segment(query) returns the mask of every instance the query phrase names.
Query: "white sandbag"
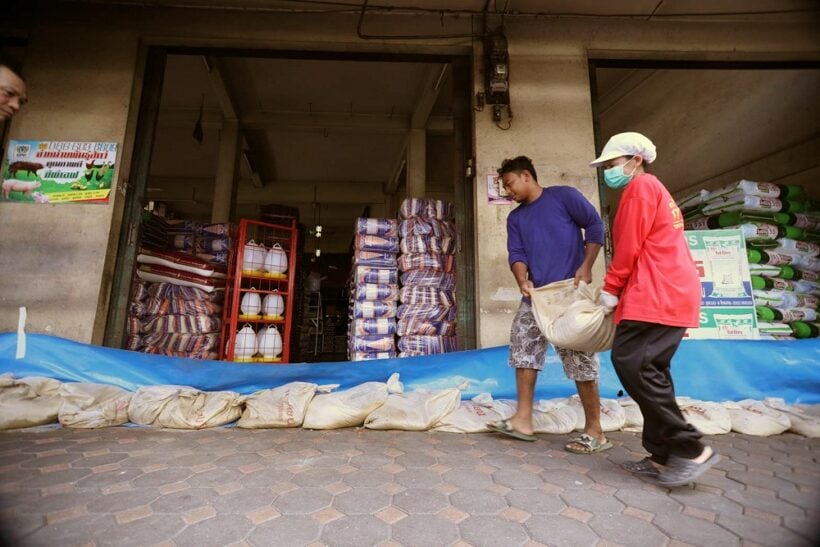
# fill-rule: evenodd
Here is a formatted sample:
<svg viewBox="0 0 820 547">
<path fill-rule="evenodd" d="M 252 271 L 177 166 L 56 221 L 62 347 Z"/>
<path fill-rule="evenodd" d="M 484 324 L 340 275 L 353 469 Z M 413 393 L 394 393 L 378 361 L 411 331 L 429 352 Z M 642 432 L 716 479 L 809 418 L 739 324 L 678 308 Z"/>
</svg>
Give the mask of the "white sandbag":
<svg viewBox="0 0 820 547">
<path fill-rule="evenodd" d="M 644 419 L 639 406 L 631 397 L 625 397 L 617 399 L 625 413 L 625 422 L 622 430 L 632 432 L 643 432 Z"/>
<path fill-rule="evenodd" d="M 245 408 L 236 426 L 243 428 L 273 428 L 298 427 L 302 425 L 308 406 L 319 388 L 316 384 L 303 382 L 292 382 L 281 386 L 256 392 L 247 397 L 245 401 Z"/>
<path fill-rule="evenodd" d="M 560 399 L 556 400 L 540 400 L 535 403 L 533 410 L 533 428 L 535 433 L 564 434 L 569 433 L 575 429 L 577 424 L 577 416 L 575 410 L 566 404 L 565 400 Z"/>
<path fill-rule="evenodd" d="M 600 419 L 603 432 L 617 431 L 623 428 L 626 421 L 626 417 L 624 409 L 617 400 L 600 398 Z M 574 395 L 566 400 L 566 404 L 574 410 L 577 418 L 575 430 L 583 430 L 585 427 L 585 417 L 582 404 L 578 395 Z"/>
<path fill-rule="evenodd" d="M 597 303 L 600 290 L 582 281 L 576 289 L 572 278 L 534 289 L 531 293 L 532 308 L 537 324 L 548 341 L 559 347 L 590 352 L 598 352 L 610 349 L 614 338 L 615 326 L 612 319 L 612 314 L 607 312 L 606 308 Z"/>
<path fill-rule="evenodd" d="M 39 377 L 28 377 L 15 379 L 13 374 L 7 373 L 0 376 L 0 430 L 31 427 L 57 422 L 61 399 L 59 393 L 61 382 L 49 378 Z"/>
<path fill-rule="evenodd" d="M 820 437 L 820 417 L 814 416 L 795 406 L 787 405 L 783 398 L 765 398 L 763 402 L 766 406 L 784 413 L 789 417 L 791 425 L 789 431 L 811 438 L 816 438 Z"/>
<path fill-rule="evenodd" d="M 189 387 L 172 385 L 158 385 L 154 386 L 147 386 L 139 388 L 133 395 L 128 407 L 129 422 L 140 425 L 154 425 L 160 413 L 168 403 L 179 394 L 181 390 L 189 390 L 194 389 Z"/>
<path fill-rule="evenodd" d="M 58 415 L 59 422 L 65 427 L 80 428 L 97 428 L 121 425 L 128 422 L 128 407 L 133 394 L 115 386 L 79 382 L 77 383 L 65 383 L 60 386 L 59 391 L 62 401 Z"/>
<path fill-rule="evenodd" d="M 458 433 L 476 433 L 489 431 L 487 425 L 501 419 L 500 415 L 493 408 L 492 396 L 488 393 L 481 393 L 470 401 L 464 401 L 455 409 L 440 420 L 431 430 L 436 431 Z"/>
<path fill-rule="evenodd" d="M 676 401 L 686 421 L 693 426 L 699 431 L 705 435 L 712 435 L 725 434 L 730 432 L 732 427 L 732 423 L 730 415 L 728 411 L 722 404 L 714 402 L 701 401 L 686 397 L 677 397 Z"/>
<path fill-rule="evenodd" d="M 194 388 L 179 386 L 179 391 L 165 403 L 153 424 L 161 427 L 179 429 L 201 429 L 219 426 L 234 422 L 241 416 L 244 398 L 237 393 L 228 391 L 212 392 L 204 392 Z"/>
<path fill-rule="evenodd" d="M 788 415 L 778 410 L 767 406 L 762 402 L 748 399 L 736 402 L 725 402 L 724 405 L 730 414 L 733 431 L 744 434 L 759 436 L 768 436 L 781 434 L 791 428 L 791 422 Z"/>
<path fill-rule="evenodd" d="M 457 389 L 452 388 L 443 390 L 425 391 L 415 391 L 408 393 L 392 394 L 388 396 L 386 402 L 367 416 L 363 425 L 368 429 L 418 431 L 425 431 L 431 428 L 447 415 L 452 412 L 460 405 L 461 392 Z"/>
<path fill-rule="evenodd" d="M 388 393 L 401 393 L 403 388 L 398 380 L 398 374 L 393 374 L 387 383 L 375 382 L 367 382 L 344 391 L 332 393 L 316 395 L 309 404 L 302 426 L 308 429 L 334 429 L 348 427 L 361 426 L 370 414 L 386 402 Z"/>
<path fill-rule="evenodd" d="M 501 399 L 499 400 L 492 400 L 491 407 L 500 417 L 500 419 L 508 419 L 514 415 L 517 410 L 517 401 Z"/>
</svg>

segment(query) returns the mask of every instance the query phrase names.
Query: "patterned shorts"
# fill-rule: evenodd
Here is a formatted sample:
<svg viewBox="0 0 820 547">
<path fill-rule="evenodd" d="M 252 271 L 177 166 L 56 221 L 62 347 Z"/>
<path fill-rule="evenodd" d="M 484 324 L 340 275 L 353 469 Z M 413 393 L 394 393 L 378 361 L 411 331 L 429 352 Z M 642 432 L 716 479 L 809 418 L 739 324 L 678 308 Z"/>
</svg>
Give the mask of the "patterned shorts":
<svg viewBox="0 0 820 547">
<path fill-rule="evenodd" d="M 521 368 L 543 370 L 547 350 L 549 343 L 542 333 L 537 324 L 530 304 L 522 301 L 512 323 L 509 359 L 509 365 L 514 368 Z M 598 381 L 600 362 L 597 354 L 556 347 L 554 347 L 563 365 L 566 376 L 571 380 L 583 382 L 590 381 Z"/>
</svg>

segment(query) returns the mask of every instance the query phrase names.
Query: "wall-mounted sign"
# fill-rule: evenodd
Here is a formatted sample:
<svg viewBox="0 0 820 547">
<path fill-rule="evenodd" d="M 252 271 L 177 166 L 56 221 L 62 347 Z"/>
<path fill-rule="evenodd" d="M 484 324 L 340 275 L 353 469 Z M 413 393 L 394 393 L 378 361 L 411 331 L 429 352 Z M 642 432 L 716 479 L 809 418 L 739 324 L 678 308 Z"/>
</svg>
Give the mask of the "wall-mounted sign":
<svg viewBox="0 0 820 547">
<path fill-rule="evenodd" d="M 687 337 L 693 339 L 758 339 L 759 335 L 753 297 L 750 274 L 743 235 L 740 230 L 696 230 L 685 232 L 688 244 L 700 276 L 701 286 L 701 302 L 700 325 L 698 329 L 687 330 Z"/>
<path fill-rule="evenodd" d="M 506 192 L 503 187 L 500 176 L 496 174 L 487 174 L 486 178 L 487 182 L 487 188 L 488 204 L 501 205 L 513 204 L 515 202 L 508 197 Z"/>
<path fill-rule="evenodd" d="M 54 141 L 10 140 L 2 173 L 2 201 L 38 203 L 62 203 L 67 202 L 108 203 L 116 163 L 117 143 Z"/>
</svg>

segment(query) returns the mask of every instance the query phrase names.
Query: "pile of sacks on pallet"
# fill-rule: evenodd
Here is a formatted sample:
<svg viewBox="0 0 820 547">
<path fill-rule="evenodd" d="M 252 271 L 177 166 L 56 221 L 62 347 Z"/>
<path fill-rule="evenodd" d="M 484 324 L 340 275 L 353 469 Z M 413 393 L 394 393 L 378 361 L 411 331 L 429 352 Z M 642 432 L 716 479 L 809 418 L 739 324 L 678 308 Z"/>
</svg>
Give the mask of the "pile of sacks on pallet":
<svg viewBox="0 0 820 547">
<path fill-rule="evenodd" d="M 272 428 L 301 427 L 309 429 L 332 429 L 363 426 L 370 429 L 475 433 L 488 431 L 487 424 L 510 417 L 516 410 L 516 401 L 494 399 L 486 392 L 468 401 L 462 401 L 459 389 L 405 391 L 396 373 L 385 382 L 367 382 L 346 390 L 337 391 L 338 385 L 322 386 L 306 382 L 293 382 L 246 396 L 230 391 L 206 392 L 191 387 L 167 385 L 141 387 L 133 393 L 114 386 L 85 383 L 62 383 L 53 379 L 38 377 L 17 378 L 8 373 L 0 376 L 0 429 L 15 429 L 57 423 L 73 428 L 98 428 L 132 423 L 138 425 L 180 429 L 200 429 L 231 424 L 244 428 Z M 679 398 L 678 403 L 687 420 L 706 435 L 734 432 L 762 436 L 776 435 L 788 431 L 814 438 L 820 437 L 820 419 L 799 407 L 786 405 L 782 399 L 750 400 L 720 403 Z M 534 426 L 537 433 L 565 434 L 584 427 L 583 408 L 577 396 L 567 398 L 537 401 L 534 414 Z M 601 400 L 601 423 L 604 431 L 641 431 L 643 419 L 637 406 L 630 398 Z"/>
</svg>

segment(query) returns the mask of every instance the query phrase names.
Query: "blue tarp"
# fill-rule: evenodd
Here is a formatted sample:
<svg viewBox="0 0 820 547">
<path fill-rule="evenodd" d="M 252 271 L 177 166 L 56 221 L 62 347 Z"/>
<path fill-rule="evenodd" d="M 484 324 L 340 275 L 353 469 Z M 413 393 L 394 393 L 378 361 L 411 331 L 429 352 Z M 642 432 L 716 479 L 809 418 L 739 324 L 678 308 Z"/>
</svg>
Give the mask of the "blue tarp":
<svg viewBox="0 0 820 547">
<path fill-rule="evenodd" d="M 0 334 L 0 373 L 11 372 L 16 376 L 45 376 L 60 380 L 111 384 L 133 391 L 145 385 L 187 385 L 206 391 L 231 390 L 244 394 L 298 380 L 322 384 L 340 384 L 342 389 L 368 381 L 384 381 L 394 372 L 399 372 L 407 390 L 462 386 L 464 399 L 488 391 L 496 398 L 515 398 L 514 372 L 507 366 L 507 346 L 422 357 L 359 362 L 273 365 L 240 364 L 172 358 L 89 345 L 51 336 L 34 334 L 27 335 L 27 351 L 24 359 L 15 359 L 17 340 L 16 334 Z M 747 398 L 782 397 L 789 403 L 820 404 L 820 339 L 793 341 L 736 341 L 688 340 L 683 342 L 673 361 L 673 375 L 678 395 L 713 401 L 736 400 Z M 538 379 L 536 397 L 542 399 L 567 396 L 575 393 L 575 385 L 564 377 L 563 370 L 554 352 L 550 351 L 545 369 Z M 609 352 L 601 353 L 600 393 L 604 397 L 616 397 L 622 389 L 611 364 Z"/>
</svg>

